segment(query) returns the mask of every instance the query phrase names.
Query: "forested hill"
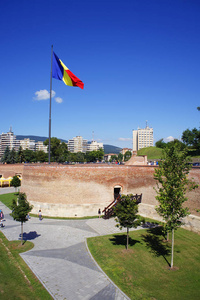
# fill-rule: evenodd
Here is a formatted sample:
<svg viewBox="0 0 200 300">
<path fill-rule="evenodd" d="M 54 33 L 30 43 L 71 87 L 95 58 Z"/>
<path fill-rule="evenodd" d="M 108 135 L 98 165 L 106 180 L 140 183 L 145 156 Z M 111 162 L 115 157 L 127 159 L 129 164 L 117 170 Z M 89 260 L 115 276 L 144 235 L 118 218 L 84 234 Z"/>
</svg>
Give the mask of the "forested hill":
<svg viewBox="0 0 200 300">
<path fill-rule="evenodd" d="M 48 137 L 35 136 L 31 135 L 26 136 L 24 135 L 16 135 L 17 140 L 22 140 L 26 138 L 28 138 L 32 140 L 35 140 L 35 142 L 42 141 L 44 142 Z M 111 145 L 106 145 L 108 144 L 104 145 L 104 153 L 106 154 L 111 153 L 118 154 L 120 152 L 121 148 Z M 66 144 L 67 140 L 59 139 L 62 141 L 60 142 L 65 142 Z"/>
<path fill-rule="evenodd" d="M 42 141 L 44 142 L 47 138 L 48 140 L 48 137 L 35 136 L 31 135 L 26 135 L 28 136 L 22 135 L 16 135 L 16 139 L 19 140 L 27 139 L 28 138 L 32 140 L 35 140 L 35 142 Z M 60 142 L 67 142 L 67 140 L 59 139 L 60 140 L 62 141 Z"/>
</svg>

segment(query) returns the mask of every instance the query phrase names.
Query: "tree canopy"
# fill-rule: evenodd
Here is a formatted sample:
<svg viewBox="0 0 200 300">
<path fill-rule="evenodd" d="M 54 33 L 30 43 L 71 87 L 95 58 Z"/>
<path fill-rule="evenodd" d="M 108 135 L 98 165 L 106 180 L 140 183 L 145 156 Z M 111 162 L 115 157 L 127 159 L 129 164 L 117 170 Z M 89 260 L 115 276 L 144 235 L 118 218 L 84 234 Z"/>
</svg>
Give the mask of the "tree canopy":
<svg viewBox="0 0 200 300">
<path fill-rule="evenodd" d="M 182 147 L 180 143 L 175 142 L 170 144 L 165 148 L 163 153 L 163 157 L 159 163 L 159 168 L 155 168 L 154 178 L 157 182 L 157 188 L 155 189 L 157 193 L 156 199 L 158 200 L 159 204 L 156 208 L 156 210 L 160 216 L 162 216 L 166 224 L 166 229 L 172 232 L 172 245 L 171 268 L 173 268 L 174 244 L 174 230 L 175 230 L 182 225 L 182 219 L 189 214 L 188 208 L 183 207 L 183 203 L 187 201 L 186 192 L 193 189 L 197 187 L 196 183 L 188 178 L 188 175 L 191 168 L 187 154 L 187 149 Z"/>
<path fill-rule="evenodd" d="M 23 223 L 24 223 L 29 220 L 27 218 L 28 213 L 32 210 L 33 206 L 29 204 L 25 193 L 19 193 L 18 198 L 18 200 L 13 199 L 12 208 L 12 214 L 11 214 L 14 220 L 21 222 L 21 245 L 23 242 Z"/>
<path fill-rule="evenodd" d="M 124 227 L 127 228 L 127 243 L 126 247 L 128 250 L 129 238 L 129 229 L 132 228 L 137 228 L 141 223 L 141 217 L 137 214 L 138 212 L 138 204 L 135 202 L 138 200 L 133 199 L 133 195 L 131 194 L 127 195 L 122 195 L 121 200 L 114 208 L 114 212 L 116 216 L 116 221 L 119 224 L 115 225 L 121 229 Z"/>
<path fill-rule="evenodd" d="M 21 186 L 21 181 L 17 175 L 13 176 L 13 177 L 10 183 L 12 187 L 13 186 L 16 188 L 20 186 Z"/>
</svg>

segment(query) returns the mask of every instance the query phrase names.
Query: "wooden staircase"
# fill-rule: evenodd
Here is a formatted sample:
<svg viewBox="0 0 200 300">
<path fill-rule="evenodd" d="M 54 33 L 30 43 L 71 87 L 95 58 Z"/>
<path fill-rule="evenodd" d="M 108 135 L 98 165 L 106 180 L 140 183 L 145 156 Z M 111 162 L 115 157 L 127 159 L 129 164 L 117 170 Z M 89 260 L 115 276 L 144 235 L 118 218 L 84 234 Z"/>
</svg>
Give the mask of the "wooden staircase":
<svg viewBox="0 0 200 300">
<path fill-rule="evenodd" d="M 120 195 L 117 195 L 119 196 L 106 207 L 104 209 L 102 212 L 103 214 L 104 212 L 104 214 L 103 218 L 105 219 L 109 219 L 114 213 L 114 208 L 122 199 Z M 141 202 L 142 198 L 142 194 L 136 194 L 131 197 L 132 200 L 136 200 L 136 204 L 142 203 Z"/>
</svg>

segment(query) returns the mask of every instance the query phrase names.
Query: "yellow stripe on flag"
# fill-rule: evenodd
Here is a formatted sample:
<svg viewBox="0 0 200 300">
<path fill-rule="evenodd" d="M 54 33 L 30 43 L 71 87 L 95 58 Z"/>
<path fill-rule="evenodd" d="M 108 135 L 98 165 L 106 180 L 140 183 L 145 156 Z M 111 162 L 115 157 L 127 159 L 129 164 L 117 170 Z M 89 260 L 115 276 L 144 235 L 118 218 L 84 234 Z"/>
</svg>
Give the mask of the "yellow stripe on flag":
<svg viewBox="0 0 200 300">
<path fill-rule="evenodd" d="M 62 80 L 63 80 L 65 84 L 69 86 L 73 86 L 72 80 L 71 79 L 67 73 L 66 70 L 69 70 L 60 59 L 60 62 L 63 67 L 64 71 Z"/>
</svg>

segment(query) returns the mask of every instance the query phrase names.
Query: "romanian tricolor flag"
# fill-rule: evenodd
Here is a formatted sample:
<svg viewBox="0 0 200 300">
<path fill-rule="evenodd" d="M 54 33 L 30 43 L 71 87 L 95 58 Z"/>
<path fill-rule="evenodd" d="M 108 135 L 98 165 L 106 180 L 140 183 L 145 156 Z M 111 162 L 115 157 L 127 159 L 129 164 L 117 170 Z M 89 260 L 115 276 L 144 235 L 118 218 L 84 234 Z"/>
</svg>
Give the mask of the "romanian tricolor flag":
<svg viewBox="0 0 200 300">
<path fill-rule="evenodd" d="M 82 90 L 84 87 L 84 83 L 71 72 L 57 56 L 53 51 L 52 71 L 52 77 L 59 80 L 62 80 L 66 85 L 71 86 L 76 86 L 81 88 Z"/>
</svg>

